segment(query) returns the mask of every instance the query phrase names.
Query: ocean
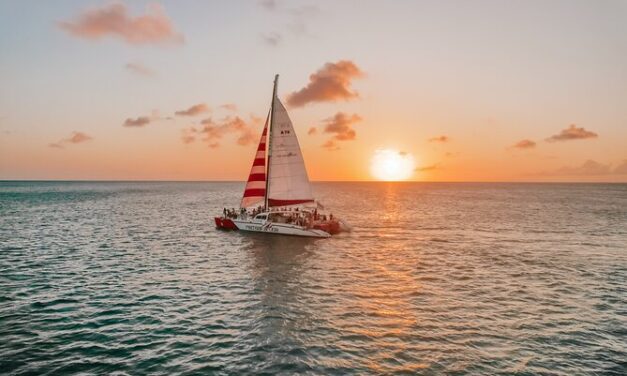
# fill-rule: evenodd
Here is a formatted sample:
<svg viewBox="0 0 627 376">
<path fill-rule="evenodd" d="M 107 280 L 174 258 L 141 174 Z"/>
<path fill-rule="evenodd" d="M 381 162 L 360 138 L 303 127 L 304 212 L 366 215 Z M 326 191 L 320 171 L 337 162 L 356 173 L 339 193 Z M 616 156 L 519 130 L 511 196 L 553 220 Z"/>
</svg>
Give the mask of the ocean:
<svg viewBox="0 0 627 376">
<path fill-rule="evenodd" d="M 0 374 L 129 374 L 313 374 L 336 375 L 394 374 L 493 374 L 546 375 L 627 374 L 627 184 L 383 183 L 313 183 L 314 193 L 327 208 L 353 226 L 353 231 L 322 240 L 215 230 L 212 216 L 238 204 L 244 183 L 114 182 L 0 182 Z"/>
</svg>

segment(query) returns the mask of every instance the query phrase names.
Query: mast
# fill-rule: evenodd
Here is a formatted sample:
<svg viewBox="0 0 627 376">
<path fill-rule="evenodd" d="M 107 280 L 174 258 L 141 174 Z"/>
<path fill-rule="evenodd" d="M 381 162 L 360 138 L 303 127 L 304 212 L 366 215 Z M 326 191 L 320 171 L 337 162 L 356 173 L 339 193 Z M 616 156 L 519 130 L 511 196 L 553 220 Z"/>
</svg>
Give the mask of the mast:
<svg viewBox="0 0 627 376">
<path fill-rule="evenodd" d="M 266 184 L 264 206 L 264 211 L 268 210 L 269 185 L 270 169 L 270 161 L 272 153 L 272 133 L 274 118 L 274 104 L 277 91 L 278 81 L 279 76 L 280 75 L 276 74 L 274 79 L 273 92 L 271 104 L 270 115 L 270 120 L 267 139 L 268 141 L 267 163 L 266 180 Z"/>
</svg>

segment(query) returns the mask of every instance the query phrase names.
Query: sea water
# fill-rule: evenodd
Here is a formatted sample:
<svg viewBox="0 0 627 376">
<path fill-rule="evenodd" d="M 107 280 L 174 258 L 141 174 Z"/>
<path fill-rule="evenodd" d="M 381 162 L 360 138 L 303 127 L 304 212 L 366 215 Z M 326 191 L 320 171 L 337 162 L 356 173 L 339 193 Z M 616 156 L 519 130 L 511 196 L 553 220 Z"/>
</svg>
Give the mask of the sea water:
<svg viewBox="0 0 627 376">
<path fill-rule="evenodd" d="M 112 182 L 0 182 L 0 374 L 254 374 L 258 373 L 363 374 L 627 374 L 627 184 L 342 183 L 314 183 L 314 192 L 327 209 L 353 226 L 353 231 L 322 240 L 215 230 L 212 216 L 238 204 L 244 183 Z"/>
</svg>

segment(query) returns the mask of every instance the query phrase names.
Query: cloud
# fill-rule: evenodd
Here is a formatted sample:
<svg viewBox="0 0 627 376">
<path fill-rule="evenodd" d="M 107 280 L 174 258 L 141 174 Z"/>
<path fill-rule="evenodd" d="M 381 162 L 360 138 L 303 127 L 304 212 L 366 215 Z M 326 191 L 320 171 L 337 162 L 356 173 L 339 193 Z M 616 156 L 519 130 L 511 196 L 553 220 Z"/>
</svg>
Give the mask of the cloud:
<svg viewBox="0 0 627 376">
<path fill-rule="evenodd" d="M 142 64 L 138 63 L 128 63 L 124 66 L 128 71 L 134 74 L 146 77 L 152 77 L 156 76 L 156 74 L 153 70 Z"/>
<path fill-rule="evenodd" d="M 219 121 L 214 121 L 211 117 L 201 121 L 202 127 L 198 129 L 193 126 L 183 131 L 182 139 L 184 143 L 190 143 L 196 141 L 196 135 L 203 135 L 203 141 L 207 142 L 208 146 L 212 148 L 216 148 L 220 146 L 219 141 L 229 134 L 233 134 L 237 136 L 236 141 L 238 145 L 244 146 L 252 144 L 258 140 L 258 135 L 253 128 L 260 122 L 259 118 L 252 116 L 248 123 L 238 116 L 233 117 L 228 116 Z"/>
<path fill-rule="evenodd" d="M 76 131 L 72 133 L 72 136 L 65 140 L 69 143 L 76 144 L 84 142 L 92 139 L 92 137 L 84 133 Z"/>
<path fill-rule="evenodd" d="M 151 116 L 140 116 L 136 118 L 128 118 L 124 121 L 123 126 L 126 127 L 143 127 L 155 121 L 162 120 L 174 120 L 170 117 L 161 117 L 159 110 L 156 109 L 151 111 Z"/>
<path fill-rule="evenodd" d="M 580 166 L 573 167 L 569 166 L 565 166 L 555 170 L 551 171 L 547 171 L 538 173 L 537 175 L 556 176 L 586 176 L 607 175 L 612 172 L 611 165 L 605 165 L 592 160 L 588 160 Z"/>
<path fill-rule="evenodd" d="M 142 127 L 150 123 L 151 122 L 151 118 L 147 116 L 141 116 L 134 119 L 132 118 L 128 118 L 124 121 L 123 126 L 126 127 Z"/>
<path fill-rule="evenodd" d="M 558 134 L 552 136 L 546 139 L 547 142 L 553 142 L 574 140 L 581 139 L 597 138 L 598 136 L 596 133 L 586 130 L 582 127 L 578 128 L 575 124 L 571 124 L 569 127 L 563 130 Z"/>
<path fill-rule="evenodd" d="M 74 131 L 69 138 L 65 138 L 55 143 L 51 143 L 47 146 L 54 148 L 58 148 L 62 149 L 69 144 L 77 144 L 86 142 L 93 139 L 92 137 L 82 132 Z"/>
<path fill-rule="evenodd" d="M 178 111 L 175 112 L 175 115 L 182 116 L 195 116 L 200 114 L 207 113 L 211 110 L 210 109 L 206 104 L 202 103 L 200 103 L 192 106 L 186 110 L 182 110 Z"/>
<path fill-rule="evenodd" d="M 416 168 L 415 171 L 419 172 L 432 171 L 440 168 L 438 163 L 435 164 L 421 167 Z"/>
<path fill-rule="evenodd" d="M 191 126 L 190 127 L 182 129 L 182 134 L 181 138 L 183 143 L 188 144 L 193 143 L 196 139 L 196 135 L 198 131 L 195 127 Z"/>
<path fill-rule="evenodd" d="M 304 5 L 293 7 L 285 6 L 283 2 L 281 5 L 278 1 L 272 0 L 263 0 L 258 2 L 259 6 L 265 10 L 274 14 L 278 14 L 286 18 L 286 25 L 290 32 L 295 35 L 309 35 L 307 23 L 320 13 L 320 9 L 314 5 Z"/>
<path fill-rule="evenodd" d="M 531 149 L 536 147 L 536 143 L 534 141 L 526 139 L 523 139 L 512 146 L 512 148 L 523 149 Z"/>
<path fill-rule="evenodd" d="M 351 85 L 353 79 L 364 77 L 364 73 L 352 62 L 347 60 L 343 60 L 336 63 L 326 63 L 321 69 L 309 76 L 309 83 L 303 88 L 288 95 L 287 100 L 288 105 L 292 107 L 302 107 L 309 103 L 320 102 L 334 102 L 340 100 L 349 100 L 360 97 L 358 92 L 352 90 Z"/>
<path fill-rule="evenodd" d="M 269 11 L 273 11 L 277 9 L 277 4 L 276 0 L 261 0 L 257 2 L 261 7 Z"/>
<path fill-rule="evenodd" d="M 225 103 L 227 104 L 223 104 L 219 107 L 226 110 L 234 112 L 237 112 L 238 108 L 236 104 L 232 103 Z"/>
<path fill-rule="evenodd" d="M 335 151 L 340 149 L 336 142 L 334 140 L 330 139 L 331 140 L 327 140 L 323 145 L 322 143 L 321 147 L 325 148 L 330 151 Z"/>
<path fill-rule="evenodd" d="M 184 37 L 174 29 L 173 25 L 161 6 L 157 4 L 152 4 L 147 7 L 146 14 L 134 17 L 129 14 L 126 5 L 119 3 L 114 3 L 97 8 L 93 8 L 85 11 L 74 20 L 59 22 L 59 27 L 71 35 L 80 38 L 95 40 L 108 36 L 117 37 L 132 45 L 153 44 L 163 44 L 180 45 L 184 43 Z"/>
<path fill-rule="evenodd" d="M 614 174 L 621 175 L 627 175 L 627 159 L 622 161 L 613 171 Z"/>
<path fill-rule="evenodd" d="M 298 7 L 288 9 L 287 11 L 291 19 L 288 24 L 288 28 L 293 34 L 300 35 L 309 35 L 308 28 L 308 22 L 319 14 L 320 10 L 317 6 L 313 5 L 303 5 Z"/>
<path fill-rule="evenodd" d="M 282 35 L 276 32 L 271 32 L 269 33 L 262 33 L 261 36 L 262 40 L 268 45 L 272 47 L 276 47 L 277 46 L 281 43 L 282 39 Z"/>
<path fill-rule="evenodd" d="M 437 136 L 429 139 L 428 142 L 446 143 L 450 141 L 450 139 L 449 137 L 445 135 L 440 135 L 442 136 Z"/>
<path fill-rule="evenodd" d="M 315 135 L 317 132 L 317 128 L 315 127 L 310 127 L 308 131 L 308 135 Z"/>
<path fill-rule="evenodd" d="M 343 141 L 354 140 L 356 136 L 356 132 L 352 128 L 352 124 L 361 121 L 362 119 L 359 115 L 355 114 L 349 115 L 342 112 L 338 112 L 333 117 L 323 120 L 324 126 L 323 132 L 326 133 L 333 134 L 334 140 Z"/>
</svg>

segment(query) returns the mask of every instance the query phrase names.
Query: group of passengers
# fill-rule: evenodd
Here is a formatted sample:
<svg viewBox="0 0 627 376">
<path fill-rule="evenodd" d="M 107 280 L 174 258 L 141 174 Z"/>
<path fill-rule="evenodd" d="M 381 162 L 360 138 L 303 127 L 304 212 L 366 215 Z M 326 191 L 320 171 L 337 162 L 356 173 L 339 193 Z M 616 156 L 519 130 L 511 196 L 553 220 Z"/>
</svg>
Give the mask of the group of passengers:
<svg viewBox="0 0 627 376">
<path fill-rule="evenodd" d="M 238 216 L 236 209 L 232 208 L 231 209 L 223 208 L 223 217 L 226 218 L 236 219 Z M 243 210 L 245 213 L 245 209 L 241 208 L 243 209 L 240 209 L 240 214 L 242 214 Z"/>
<path fill-rule="evenodd" d="M 283 212 L 284 223 L 293 223 L 300 226 L 310 227 L 312 223 L 320 221 L 325 222 L 328 220 L 333 221 L 333 214 L 326 215 L 326 214 L 319 214 L 316 208 L 313 212 L 299 210 L 298 206 L 292 210 L 292 208 L 271 208 L 270 212 Z M 236 218 L 246 218 L 249 213 L 253 218 L 264 211 L 264 209 L 261 205 L 256 208 L 253 208 L 252 212 L 250 213 L 244 208 L 240 208 L 239 214 L 235 208 L 228 209 L 223 207 L 223 214 L 224 218 L 238 219 Z"/>
</svg>

